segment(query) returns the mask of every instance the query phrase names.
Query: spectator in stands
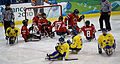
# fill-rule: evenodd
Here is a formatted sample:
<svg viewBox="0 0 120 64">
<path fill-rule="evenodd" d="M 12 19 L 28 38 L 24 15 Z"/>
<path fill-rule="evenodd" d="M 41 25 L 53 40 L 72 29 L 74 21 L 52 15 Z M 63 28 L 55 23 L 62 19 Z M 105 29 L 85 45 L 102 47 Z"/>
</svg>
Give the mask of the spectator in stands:
<svg viewBox="0 0 120 64">
<path fill-rule="evenodd" d="M 32 0 L 32 6 L 37 6 L 44 5 L 44 1 L 45 2 L 49 4 L 52 4 L 47 0 Z M 36 16 L 38 12 L 38 9 L 33 9 L 34 11 L 34 16 Z M 42 7 L 39 12 L 42 13 L 44 13 L 44 9 Z"/>
<path fill-rule="evenodd" d="M 31 2 L 29 0 L 17 0 L 16 3 L 22 3 Z"/>
<path fill-rule="evenodd" d="M 0 0 L 0 5 L 5 5 L 7 3 L 11 3 L 11 0 Z"/>
<path fill-rule="evenodd" d="M 5 6 L 7 7 L 2 11 L 1 20 L 3 24 L 4 22 L 4 26 L 5 32 L 6 34 L 6 30 L 9 26 L 10 28 L 10 24 L 12 21 L 13 23 L 15 18 L 12 10 L 12 8 L 10 8 L 10 4 L 8 3 L 7 2 Z"/>
</svg>

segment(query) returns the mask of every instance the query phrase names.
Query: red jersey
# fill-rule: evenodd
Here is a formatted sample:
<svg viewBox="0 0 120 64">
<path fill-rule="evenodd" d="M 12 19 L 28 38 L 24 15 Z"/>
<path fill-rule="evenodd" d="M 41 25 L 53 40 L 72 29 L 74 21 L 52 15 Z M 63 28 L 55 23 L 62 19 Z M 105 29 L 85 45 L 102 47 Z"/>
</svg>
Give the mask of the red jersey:
<svg viewBox="0 0 120 64">
<path fill-rule="evenodd" d="M 96 31 L 94 27 L 94 25 L 92 26 L 86 27 L 84 26 L 80 29 L 85 33 L 83 34 L 87 37 L 94 37 L 94 35 L 93 35 Z"/>
<path fill-rule="evenodd" d="M 47 25 L 48 24 L 48 20 L 46 19 L 41 18 L 38 22 L 38 27 L 40 32 L 43 28 L 44 30 L 44 28 L 45 27 L 49 27 Z M 43 26 L 41 25 L 46 25 L 43 27 Z"/>
<path fill-rule="evenodd" d="M 77 26 L 77 22 L 79 22 L 83 19 L 79 18 L 78 14 L 76 17 L 73 13 L 70 13 L 70 14 L 66 16 L 65 21 L 66 24 L 68 19 L 68 27 L 73 26 L 71 25 Z"/>
<path fill-rule="evenodd" d="M 33 25 L 38 25 L 38 23 L 39 17 L 37 16 L 36 15 L 33 19 Z"/>
<path fill-rule="evenodd" d="M 67 30 L 64 22 L 62 21 L 56 21 L 51 25 L 55 27 L 55 32 L 66 32 Z"/>
<path fill-rule="evenodd" d="M 51 25 L 49 26 L 48 27 L 49 31 L 52 32 L 52 25 Z"/>
<path fill-rule="evenodd" d="M 22 37 L 25 39 L 27 39 L 27 35 L 31 34 L 30 33 L 28 29 L 27 30 L 27 26 L 22 26 L 21 31 Z"/>
</svg>

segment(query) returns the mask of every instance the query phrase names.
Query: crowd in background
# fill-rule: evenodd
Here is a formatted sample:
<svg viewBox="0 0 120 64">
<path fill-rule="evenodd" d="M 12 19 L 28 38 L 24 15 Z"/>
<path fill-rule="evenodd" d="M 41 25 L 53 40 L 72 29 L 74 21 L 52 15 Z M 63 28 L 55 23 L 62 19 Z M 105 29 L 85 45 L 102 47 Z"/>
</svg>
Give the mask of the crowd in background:
<svg viewBox="0 0 120 64">
<path fill-rule="evenodd" d="M 5 5 L 5 3 L 22 3 L 31 2 L 31 0 L 0 0 L 0 5 Z"/>
</svg>

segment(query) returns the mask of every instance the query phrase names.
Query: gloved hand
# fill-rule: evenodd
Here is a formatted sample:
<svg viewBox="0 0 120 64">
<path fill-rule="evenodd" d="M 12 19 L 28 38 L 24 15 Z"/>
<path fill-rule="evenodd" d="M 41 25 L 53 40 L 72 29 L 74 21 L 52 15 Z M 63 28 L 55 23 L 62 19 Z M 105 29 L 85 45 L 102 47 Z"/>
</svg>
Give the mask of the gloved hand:
<svg viewBox="0 0 120 64">
<path fill-rule="evenodd" d="M 15 30 L 15 33 L 18 33 L 18 30 Z"/>
<path fill-rule="evenodd" d="M 100 55 L 101 53 L 102 55 L 102 49 L 100 48 L 98 50 Z"/>
<path fill-rule="evenodd" d="M 79 18 L 84 19 L 86 17 L 83 15 Z"/>
<path fill-rule="evenodd" d="M 116 44 L 113 44 L 112 48 L 113 47 L 114 50 L 116 48 Z"/>
<path fill-rule="evenodd" d="M 58 46 L 55 46 L 55 50 L 57 51 L 59 50 L 57 50 Z"/>
<path fill-rule="evenodd" d="M 6 40 L 8 40 L 8 38 L 10 37 L 6 36 Z"/>
<path fill-rule="evenodd" d="M 70 46 L 71 45 L 71 41 L 69 40 L 67 40 L 67 42 Z"/>
</svg>

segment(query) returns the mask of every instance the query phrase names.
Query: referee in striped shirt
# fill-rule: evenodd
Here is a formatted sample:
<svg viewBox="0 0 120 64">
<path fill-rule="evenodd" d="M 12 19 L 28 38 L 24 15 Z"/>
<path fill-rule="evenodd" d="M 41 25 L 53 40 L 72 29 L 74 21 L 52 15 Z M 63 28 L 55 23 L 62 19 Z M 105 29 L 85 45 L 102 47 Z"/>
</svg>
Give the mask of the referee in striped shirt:
<svg viewBox="0 0 120 64">
<path fill-rule="evenodd" d="M 103 27 L 103 19 L 105 21 L 105 25 L 107 30 L 110 31 L 111 29 L 110 20 L 111 8 L 112 7 L 110 2 L 107 0 L 101 0 L 101 9 L 100 13 L 101 15 L 99 19 L 100 26 L 100 30 L 97 31 L 101 31 L 101 30 Z"/>
<path fill-rule="evenodd" d="M 6 8 L 3 10 L 1 18 L 2 22 L 4 25 L 5 32 L 6 34 L 6 30 L 9 26 L 10 28 L 10 23 L 13 22 L 14 22 L 14 17 L 15 19 L 12 9 L 10 8 L 10 4 L 8 3 L 5 4 Z"/>
</svg>

